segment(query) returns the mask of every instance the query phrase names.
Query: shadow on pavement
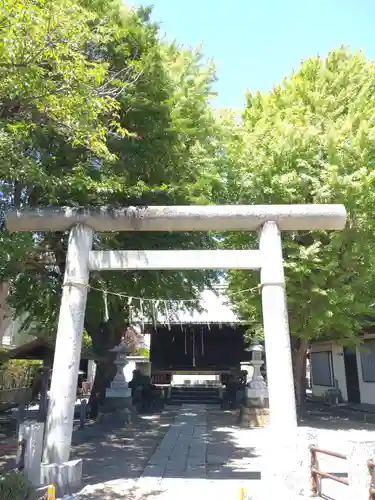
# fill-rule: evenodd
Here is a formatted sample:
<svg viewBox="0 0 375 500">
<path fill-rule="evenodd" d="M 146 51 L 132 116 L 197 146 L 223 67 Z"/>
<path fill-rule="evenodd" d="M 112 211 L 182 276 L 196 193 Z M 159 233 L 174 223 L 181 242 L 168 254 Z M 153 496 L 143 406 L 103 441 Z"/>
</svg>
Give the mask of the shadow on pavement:
<svg viewBox="0 0 375 500">
<path fill-rule="evenodd" d="M 218 410 L 208 411 L 207 476 L 208 479 L 222 480 L 260 480 L 261 477 L 259 465 L 259 461 L 255 460 L 259 457 L 255 447 L 249 447 L 241 438 L 242 433 L 252 431 L 249 429 L 245 430 L 238 427 L 237 422 L 237 412 Z"/>
<path fill-rule="evenodd" d="M 72 442 L 72 458 L 83 458 L 83 485 L 94 484 L 121 479 L 133 479 L 139 477 L 148 461 L 163 438 L 174 418 L 174 412 L 167 411 L 160 414 L 150 416 L 136 417 L 131 424 L 124 423 L 120 415 L 106 415 L 103 421 L 84 429 L 75 431 Z"/>
</svg>

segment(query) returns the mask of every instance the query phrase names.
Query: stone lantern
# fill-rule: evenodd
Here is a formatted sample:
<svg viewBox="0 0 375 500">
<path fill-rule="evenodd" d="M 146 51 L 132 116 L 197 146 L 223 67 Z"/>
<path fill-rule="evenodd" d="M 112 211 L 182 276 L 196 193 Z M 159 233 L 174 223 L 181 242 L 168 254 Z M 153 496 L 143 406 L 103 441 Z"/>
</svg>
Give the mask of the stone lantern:
<svg viewBox="0 0 375 500">
<path fill-rule="evenodd" d="M 253 369 L 251 380 L 247 383 L 246 392 L 246 406 L 242 409 L 242 413 L 240 417 L 241 423 L 247 427 L 262 427 L 268 424 L 269 419 L 268 398 L 268 390 L 267 385 L 261 373 L 261 368 L 264 363 L 263 357 L 264 349 L 259 340 L 255 338 L 247 350 L 252 353 L 252 358 L 249 364 L 250 364 Z"/>
<path fill-rule="evenodd" d="M 258 339 L 254 339 L 251 344 L 248 350 L 252 353 L 252 358 L 250 363 L 253 368 L 253 372 L 251 380 L 248 382 L 247 387 L 251 389 L 258 390 L 263 390 L 268 388 L 261 372 L 261 368 L 264 363 L 263 356 L 264 348 Z"/>
<path fill-rule="evenodd" d="M 109 351 L 116 353 L 116 358 L 114 362 L 117 368 L 117 372 L 110 386 L 106 391 L 106 399 L 110 404 L 110 406 L 121 407 L 125 408 L 131 406 L 131 390 L 128 386 L 126 378 L 125 368 L 127 364 L 127 359 L 128 349 L 123 338 L 121 342 Z"/>
</svg>

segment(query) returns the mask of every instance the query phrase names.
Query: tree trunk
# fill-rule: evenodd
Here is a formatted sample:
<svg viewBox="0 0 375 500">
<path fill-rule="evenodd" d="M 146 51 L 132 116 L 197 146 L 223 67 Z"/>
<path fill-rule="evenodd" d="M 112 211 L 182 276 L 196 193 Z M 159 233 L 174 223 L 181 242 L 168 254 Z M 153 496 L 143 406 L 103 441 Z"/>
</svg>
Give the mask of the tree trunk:
<svg viewBox="0 0 375 500">
<path fill-rule="evenodd" d="M 300 407 L 304 405 L 306 398 L 306 375 L 307 353 L 309 341 L 305 339 L 292 338 L 292 350 L 293 362 L 294 378 L 296 398 L 297 406 Z"/>
<path fill-rule="evenodd" d="M 92 344 L 94 352 L 98 357 L 96 361 L 96 369 L 95 376 L 89 400 L 90 417 L 94 419 L 98 416 L 100 406 L 104 404 L 106 391 L 116 374 L 117 369 L 114 363 L 117 354 L 109 351 L 120 342 L 123 329 L 119 328 L 112 328 L 111 319 L 104 324 L 100 324 L 98 328 L 86 328 L 92 340 Z"/>
<path fill-rule="evenodd" d="M 89 400 L 90 414 L 90 418 L 97 418 L 100 406 L 104 404 L 105 399 L 106 391 L 113 379 L 116 374 L 116 366 L 114 363 L 115 357 L 113 353 L 109 353 L 108 359 L 102 360 L 96 362 L 96 369 L 95 376 Z"/>
<path fill-rule="evenodd" d="M 8 305 L 7 300 L 9 293 L 9 282 L 5 281 L 5 282 L 0 283 L 0 338 L 1 341 L 7 329 L 10 325 L 12 321 L 12 311 Z"/>
</svg>

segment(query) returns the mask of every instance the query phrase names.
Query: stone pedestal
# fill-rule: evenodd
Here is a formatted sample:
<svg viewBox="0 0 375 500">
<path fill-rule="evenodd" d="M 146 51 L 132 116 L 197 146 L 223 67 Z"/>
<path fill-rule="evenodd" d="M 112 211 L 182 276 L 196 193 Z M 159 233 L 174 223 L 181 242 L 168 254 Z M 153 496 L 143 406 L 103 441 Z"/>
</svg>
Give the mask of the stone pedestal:
<svg viewBox="0 0 375 500">
<path fill-rule="evenodd" d="M 49 485 L 54 484 L 56 488 L 56 496 L 57 498 L 76 493 L 81 488 L 82 472 L 82 459 L 77 459 L 62 463 L 42 464 L 40 468 L 40 481 L 41 485 Z"/>
<path fill-rule="evenodd" d="M 132 406 L 131 390 L 128 386 L 125 374 L 125 367 L 127 364 L 127 348 L 123 341 L 110 351 L 116 353 L 115 364 L 117 368 L 117 372 L 110 386 L 106 391 L 106 401 L 105 405 L 107 409 L 115 409 L 128 408 Z"/>
<path fill-rule="evenodd" d="M 316 432 L 307 428 L 299 428 L 297 432 L 293 433 L 286 432 L 281 434 L 271 426 L 267 429 L 264 441 L 264 447 L 262 451 L 263 456 L 262 459 L 261 486 L 264 499 L 274 498 L 277 491 L 277 498 L 286 499 L 309 498 L 311 491 L 311 478 L 310 463 L 311 465 L 309 446 L 312 444 L 317 445 L 317 437 Z M 349 497 L 355 499 L 360 497 Z"/>
<path fill-rule="evenodd" d="M 254 407 L 243 406 L 240 411 L 240 425 L 246 428 L 264 427 L 268 426 L 269 422 L 269 408 L 263 408 L 252 406 Z"/>
</svg>

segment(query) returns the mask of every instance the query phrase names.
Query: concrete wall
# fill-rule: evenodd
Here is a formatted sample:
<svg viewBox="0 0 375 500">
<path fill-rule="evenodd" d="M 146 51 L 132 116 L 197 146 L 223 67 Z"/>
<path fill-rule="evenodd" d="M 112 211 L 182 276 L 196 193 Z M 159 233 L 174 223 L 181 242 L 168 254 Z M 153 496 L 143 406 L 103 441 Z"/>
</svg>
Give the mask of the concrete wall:
<svg viewBox="0 0 375 500">
<path fill-rule="evenodd" d="M 314 343 L 311 348 L 311 352 L 331 351 L 332 353 L 333 377 L 334 381 L 336 379 L 344 401 L 347 401 L 347 388 L 346 381 L 345 366 L 342 346 L 335 343 L 329 342 L 322 342 L 320 343 Z M 312 378 L 311 385 L 312 395 L 316 397 L 323 397 L 329 388 L 330 387 L 324 386 L 314 385 L 314 382 Z"/>
</svg>

